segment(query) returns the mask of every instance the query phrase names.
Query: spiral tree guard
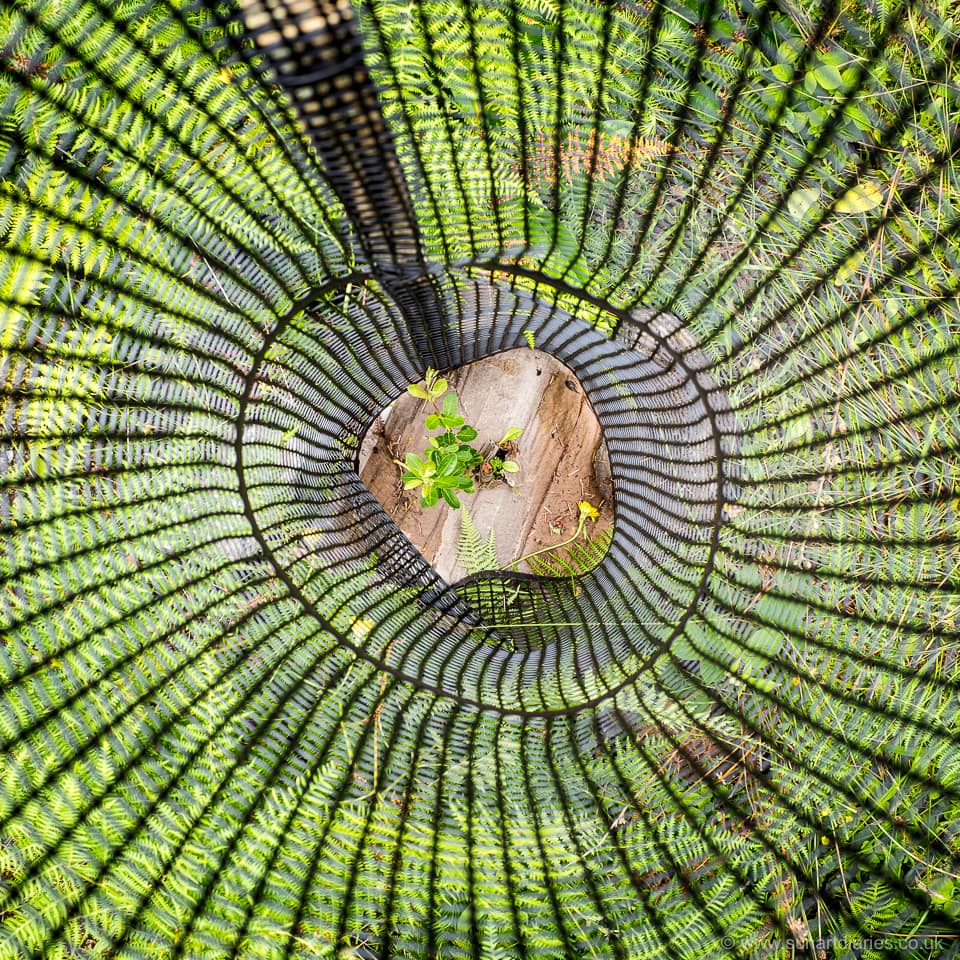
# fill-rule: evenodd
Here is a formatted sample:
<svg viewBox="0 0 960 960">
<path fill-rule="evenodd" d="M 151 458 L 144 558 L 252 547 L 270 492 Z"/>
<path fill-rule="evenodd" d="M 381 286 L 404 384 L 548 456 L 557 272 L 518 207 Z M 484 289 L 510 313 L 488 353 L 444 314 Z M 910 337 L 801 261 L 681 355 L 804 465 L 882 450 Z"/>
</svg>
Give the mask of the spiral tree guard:
<svg viewBox="0 0 960 960">
<path fill-rule="evenodd" d="M 959 90 L 957 21 L 949 0 L 638 0 L 361 0 L 246 0 L 222 3 L 13 0 L 0 7 L 0 523 L 0 738 L 0 958 L 793 958 L 960 957 L 960 546 Z M 358 447 L 378 415 L 423 376 L 534 343 L 574 372 L 601 425 L 609 457 L 615 521 L 609 548 L 595 568 L 557 577 L 492 569 L 446 583 L 360 481 Z"/>
</svg>

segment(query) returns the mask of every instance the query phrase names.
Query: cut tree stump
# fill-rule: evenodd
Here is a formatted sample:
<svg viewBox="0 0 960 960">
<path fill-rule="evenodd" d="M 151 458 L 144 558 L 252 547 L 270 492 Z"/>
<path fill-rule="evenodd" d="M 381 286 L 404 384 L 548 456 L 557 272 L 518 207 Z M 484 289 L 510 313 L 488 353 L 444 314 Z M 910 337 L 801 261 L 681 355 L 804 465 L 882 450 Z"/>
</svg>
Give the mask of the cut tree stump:
<svg viewBox="0 0 960 960">
<path fill-rule="evenodd" d="M 515 457 L 521 471 L 511 476 L 514 487 L 498 479 L 479 485 L 475 493 L 460 496 L 482 536 L 494 529 L 499 564 L 503 568 L 522 555 L 566 540 L 577 529 L 578 501 L 585 499 L 602 509 L 600 519 L 587 525 L 591 537 L 614 522 L 609 470 L 600 427 L 578 380 L 568 368 L 540 350 L 515 349 L 462 367 L 446 375 L 451 387 L 460 398 L 460 412 L 479 434 L 473 445 L 486 455 L 510 427 L 523 428 Z M 398 464 L 408 450 L 422 455 L 426 444 L 424 420 L 430 404 L 405 394 L 392 405 L 380 428 L 371 430 L 364 441 L 360 457 L 361 478 L 405 534 L 444 579 L 452 583 L 466 573 L 456 562 L 461 520 L 460 513 L 441 503 L 431 508 L 420 507 L 418 491 L 403 492 Z"/>
</svg>

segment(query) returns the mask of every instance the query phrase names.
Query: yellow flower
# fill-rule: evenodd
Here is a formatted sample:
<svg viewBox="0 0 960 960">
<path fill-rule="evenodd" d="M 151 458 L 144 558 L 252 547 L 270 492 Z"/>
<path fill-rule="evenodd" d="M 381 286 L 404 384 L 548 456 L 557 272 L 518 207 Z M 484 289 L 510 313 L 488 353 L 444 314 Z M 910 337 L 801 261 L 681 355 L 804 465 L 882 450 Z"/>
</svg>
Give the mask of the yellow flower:
<svg viewBox="0 0 960 960">
<path fill-rule="evenodd" d="M 367 636 L 375 626 L 375 621 L 369 618 L 364 617 L 362 618 L 354 618 L 351 622 L 351 630 L 354 635 L 359 638 L 363 638 Z"/>
<path fill-rule="evenodd" d="M 578 502 L 579 512 L 579 516 L 581 520 L 588 519 L 594 520 L 598 519 L 600 515 L 599 510 L 595 507 L 587 500 L 582 500 Z"/>
</svg>

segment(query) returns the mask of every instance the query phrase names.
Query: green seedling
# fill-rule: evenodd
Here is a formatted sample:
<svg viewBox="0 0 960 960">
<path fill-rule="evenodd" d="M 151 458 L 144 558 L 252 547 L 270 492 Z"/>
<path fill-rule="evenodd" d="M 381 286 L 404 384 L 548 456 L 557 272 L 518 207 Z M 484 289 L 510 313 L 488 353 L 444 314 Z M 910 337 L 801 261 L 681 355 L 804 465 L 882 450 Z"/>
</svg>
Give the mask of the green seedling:
<svg viewBox="0 0 960 960">
<path fill-rule="evenodd" d="M 427 446 L 422 457 L 412 452 L 406 453 L 404 462 L 394 461 L 405 470 L 401 477 L 405 490 L 420 489 L 420 504 L 425 507 L 435 506 L 441 499 L 454 510 L 461 506 L 458 493 L 474 493 L 474 476 L 482 471 L 499 477 L 520 470 L 516 461 L 503 459 L 508 445 L 515 442 L 523 431 L 515 426 L 506 431 L 493 456 L 487 461 L 471 444 L 479 434 L 459 412 L 459 398 L 449 388 L 448 382 L 436 370 L 427 369 L 423 384 L 410 384 L 406 391 L 413 397 L 428 401 L 433 409 L 425 418 L 424 427 L 433 434 L 427 436 Z"/>
</svg>

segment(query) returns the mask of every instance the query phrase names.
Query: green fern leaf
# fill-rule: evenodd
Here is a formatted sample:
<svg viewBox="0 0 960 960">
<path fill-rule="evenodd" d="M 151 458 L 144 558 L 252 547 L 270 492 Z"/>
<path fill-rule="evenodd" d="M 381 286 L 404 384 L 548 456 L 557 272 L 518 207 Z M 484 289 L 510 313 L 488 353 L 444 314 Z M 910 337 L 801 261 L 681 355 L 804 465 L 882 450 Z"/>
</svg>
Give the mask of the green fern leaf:
<svg viewBox="0 0 960 960">
<path fill-rule="evenodd" d="M 496 553 L 495 531 L 491 528 L 485 541 L 466 509 L 461 509 L 462 521 L 458 545 L 458 562 L 466 571 L 467 575 L 472 575 L 486 570 L 499 569 Z"/>
<path fill-rule="evenodd" d="M 564 550 L 551 551 L 536 557 L 529 558 L 528 562 L 532 571 L 538 575 L 552 577 L 579 577 L 593 569 L 598 565 L 609 548 L 612 537 L 613 527 L 601 531 L 592 538 L 575 542 Z"/>
</svg>

